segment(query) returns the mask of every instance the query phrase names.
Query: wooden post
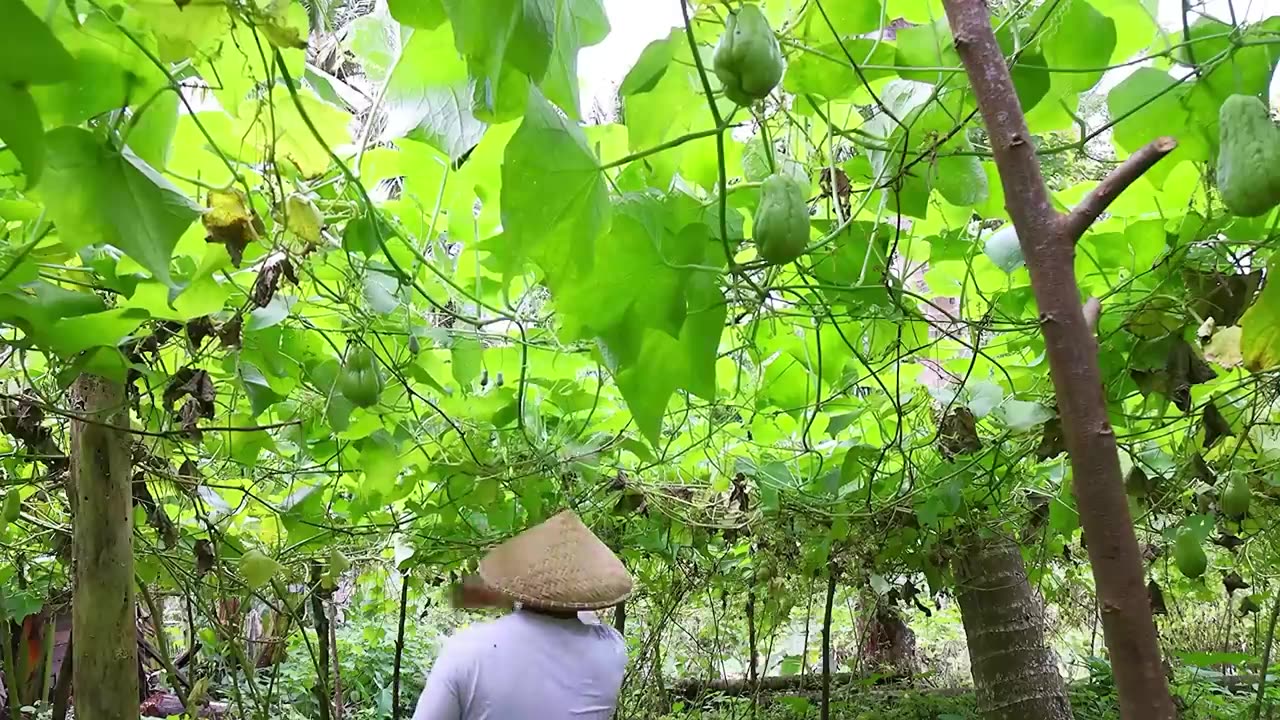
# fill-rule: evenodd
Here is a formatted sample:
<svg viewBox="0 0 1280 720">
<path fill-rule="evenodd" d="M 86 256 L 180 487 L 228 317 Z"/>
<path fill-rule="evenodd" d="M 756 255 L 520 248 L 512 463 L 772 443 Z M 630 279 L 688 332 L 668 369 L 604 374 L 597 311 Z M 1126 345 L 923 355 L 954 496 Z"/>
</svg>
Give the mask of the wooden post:
<svg viewBox="0 0 1280 720">
<path fill-rule="evenodd" d="M 123 385 L 95 376 L 82 374 L 71 387 L 71 406 L 80 418 L 71 423 L 70 477 L 75 496 L 73 528 L 74 587 L 72 615 L 74 696 L 76 720 L 137 720 L 139 703 L 137 640 L 132 539 L 131 438 L 126 430 L 130 423 Z"/>
</svg>

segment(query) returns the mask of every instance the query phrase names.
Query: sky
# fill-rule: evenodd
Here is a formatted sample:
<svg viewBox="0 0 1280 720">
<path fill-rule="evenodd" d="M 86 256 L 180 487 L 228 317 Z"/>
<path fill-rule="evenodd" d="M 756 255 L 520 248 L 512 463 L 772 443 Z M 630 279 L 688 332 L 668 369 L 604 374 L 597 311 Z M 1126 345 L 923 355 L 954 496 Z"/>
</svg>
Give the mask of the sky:
<svg viewBox="0 0 1280 720">
<path fill-rule="evenodd" d="M 589 110 L 596 101 L 606 108 L 611 107 L 614 90 L 646 45 L 667 35 L 672 28 L 682 24 L 679 0 L 604 0 L 612 31 L 603 43 L 583 50 L 579 58 L 579 72 L 581 76 L 584 112 Z M 1237 18 L 1244 22 L 1254 22 L 1274 14 L 1280 14 L 1280 0 L 1232 0 Z M 1169 29 L 1180 28 L 1182 0 L 1158 0 L 1158 19 L 1162 26 Z M 1229 0 L 1208 0 L 1197 4 L 1203 7 L 1205 14 L 1223 19 L 1230 19 Z M 1112 86 L 1133 70 L 1136 66 L 1123 71 L 1114 71 L 1104 80 L 1103 88 Z"/>
</svg>

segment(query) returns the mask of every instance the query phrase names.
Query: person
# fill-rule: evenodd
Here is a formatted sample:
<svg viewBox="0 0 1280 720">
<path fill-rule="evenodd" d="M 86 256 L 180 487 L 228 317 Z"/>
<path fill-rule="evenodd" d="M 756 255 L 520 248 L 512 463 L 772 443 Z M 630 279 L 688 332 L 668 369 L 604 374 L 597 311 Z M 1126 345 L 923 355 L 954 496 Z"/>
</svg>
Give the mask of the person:
<svg viewBox="0 0 1280 720">
<path fill-rule="evenodd" d="M 593 611 L 621 604 L 632 593 L 633 580 L 619 559 L 570 511 L 564 511 L 495 547 L 480 561 L 478 576 L 469 578 L 455 589 L 455 604 L 464 607 L 494 606 L 515 611 L 496 620 L 472 625 L 449 638 L 431 669 L 413 720 L 607 720 L 613 716 L 627 660 L 625 644 L 618 631 L 597 621 Z"/>
</svg>

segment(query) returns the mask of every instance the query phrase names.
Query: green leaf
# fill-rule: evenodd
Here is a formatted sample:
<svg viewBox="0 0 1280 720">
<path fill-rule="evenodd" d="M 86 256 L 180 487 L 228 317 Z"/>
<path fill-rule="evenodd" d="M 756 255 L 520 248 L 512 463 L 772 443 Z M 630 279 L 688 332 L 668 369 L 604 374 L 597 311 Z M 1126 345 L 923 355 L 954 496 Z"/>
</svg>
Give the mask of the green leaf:
<svg viewBox="0 0 1280 720">
<path fill-rule="evenodd" d="M 1027 432 L 1042 424 L 1053 417 L 1053 412 L 1039 403 L 1017 400 L 1007 400 L 1001 408 L 1006 425 L 1015 432 Z"/>
<path fill-rule="evenodd" d="M 464 389 L 470 388 L 471 384 L 481 375 L 483 363 L 483 347 L 477 339 L 470 337 L 462 337 L 455 340 L 450 352 L 452 373 L 454 380 Z"/>
<path fill-rule="evenodd" d="M 290 311 L 297 299 L 291 296 L 287 296 L 277 293 L 265 307 L 257 308 L 251 312 L 249 317 L 245 324 L 245 330 L 250 331 L 261 330 L 275 326 L 287 318 Z"/>
<path fill-rule="evenodd" d="M 628 72 L 619 87 L 618 92 L 621 97 L 647 92 L 653 89 L 666 71 L 679 45 L 679 38 L 673 34 L 665 39 L 653 41 L 644 48 L 636 62 Z"/>
<path fill-rule="evenodd" d="M 76 250 L 95 244 L 109 244 L 122 250 L 162 282 L 171 283 L 169 261 L 178 240 L 199 214 L 199 208 L 171 184 L 127 150 L 122 154 L 98 143 L 88 131 L 63 126 L 46 134 L 47 168 L 42 190 L 49 216 L 54 221 L 63 244 Z"/>
<path fill-rule="evenodd" d="M 845 40 L 841 43 L 827 42 L 797 55 L 787 68 L 783 81 L 784 90 L 799 95 L 811 94 L 832 100 L 847 98 L 853 95 L 863 87 L 863 80 L 853 71 L 848 59 L 845 55 L 845 51 L 860 65 L 892 66 L 895 62 L 895 48 L 892 44 L 872 39 L 857 38 Z M 869 81 L 892 75 L 894 71 L 887 68 L 863 70 L 863 76 Z"/>
<path fill-rule="evenodd" d="M 239 562 L 240 572 L 249 588 L 256 591 L 267 585 L 284 568 L 277 562 L 256 549 L 252 549 L 243 554 Z"/>
<path fill-rule="evenodd" d="M 798 23 L 798 33 L 809 43 L 818 38 L 830 40 L 833 26 L 845 37 L 857 36 L 879 30 L 881 21 L 882 3 L 878 0 L 826 0 L 819 5 L 813 4 L 807 5 L 804 13 Z"/>
<path fill-rule="evenodd" d="M 251 417 L 255 418 L 268 408 L 285 399 L 283 395 L 276 393 L 268 380 L 256 366 L 248 362 L 241 361 L 239 365 L 240 378 L 251 404 Z"/>
<path fill-rule="evenodd" d="M 580 48 L 600 42 L 609 32 L 609 23 L 601 0 L 554 0 L 557 6 L 554 45 L 547 70 L 540 84 L 544 94 L 568 114 L 571 119 L 580 120 L 578 57 Z"/>
<path fill-rule="evenodd" d="M 728 304 L 718 286 L 718 278 L 706 273 L 697 273 L 690 278 L 687 290 L 687 314 L 680 332 L 680 342 L 686 349 L 689 365 L 689 378 L 684 387 L 695 395 L 709 401 L 714 400 L 716 395 L 716 368 L 719 355 L 720 341 L 727 317 Z"/>
<path fill-rule="evenodd" d="M 1139 68 L 1107 94 L 1107 104 L 1111 116 L 1116 123 L 1113 132 L 1113 141 L 1117 148 L 1127 153 L 1135 152 L 1157 137 L 1166 135 L 1178 138 L 1178 146 L 1167 158 L 1153 167 L 1145 176 L 1158 184 L 1182 160 L 1203 161 L 1209 158 L 1209 145 L 1206 134 L 1198 127 L 1193 127 L 1192 120 L 1184 102 L 1188 88 L 1163 71 L 1152 68 Z"/>
<path fill-rule="evenodd" d="M 531 89 L 524 121 L 507 145 L 502 166 L 501 217 L 507 240 L 504 250 L 518 260 L 537 257 L 547 275 L 554 277 L 575 263 L 591 264 L 591 244 L 609 222 L 609 200 L 597 159 L 591 151 L 580 128 L 560 115 L 536 89 Z"/>
<path fill-rule="evenodd" d="M 74 71 L 74 60 L 45 23 L 21 0 L 0 0 L 0 26 L 4 32 L 4 42 L 0 44 L 0 83 L 19 86 L 53 84 L 68 79 Z"/>
<path fill-rule="evenodd" d="M 25 88 L 15 84 L 0 82 L 0 107 L 5 108 L 0 114 L 0 139 L 17 158 L 26 176 L 26 188 L 30 189 L 38 183 L 43 172 L 45 157 L 44 131 L 38 109 L 31 95 Z"/>
<path fill-rule="evenodd" d="M 683 32 L 677 29 L 671 32 L 665 42 L 671 53 L 665 72 L 657 73 L 656 67 L 647 70 L 656 80 L 637 83 L 634 93 L 622 95 L 623 115 L 626 119 L 629 149 L 634 152 L 647 150 L 687 133 L 712 127 L 706 99 Z M 641 173 L 648 185 L 666 189 L 676 174 L 681 172 L 683 161 L 702 155 L 718 159 L 714 137 L 709 137 L 685 143 L 646 158 L 643 164 L 632 165 L 628 172 Z M 718 177 L 718 167 L 713 175 L 703 176 L 688 172 L 681 173 L 691 181 L 710 187 Z M 710 67 L 711 60 L 709 50 L 704 58 L 704 66 Z M 666 49 L 653 55 L 666 57 Z M 657 63 L 657 56 L 650 61 Z"/>
<path fill-rule="evenodd" d="M 405 26 L 421 29 L 431 30 L 440 26 L 447 18 L 442 0 L 388 0 L 388 9 L 395 20 Z"/>
<path fill-rule="evenodd" d="M 135 330 L 151 316 L 146 311 L 134 308 L 108 310 L 100 313 L 62 319 L 45 329 L 47 341 L 54 350 L 65 356 L 70 356 L 89 348 L 99 346 L 114 346 Z"/>
<path fill-rule="evenodd" d="M 520 74 L 539 83 L 549 66 L 555 39 L 557 0 L 441 0 L 451 20 L 457 51 L 467 58 L 474 82 L 474 99 L 478 113 L 482 118 L 497 120 L 503 107 L 508 105 L 499 98 L 504 94 L 514 99 L 524 92 L 528 83 L 518 80 Z"/>
<path fill-rule="evenodd" d="M 154 48 L 148 36 L 137 34 L 143 30 L 135 27 L 134 38 L 142 45 L 141 49 L 121 31 L 116 19 L 88 6 L 79 9 L 85 16 L 77 29 L 64 14 L 54 15 L 63 26 L 60 38 L 74 58 L 71 75 L 61 82 L 31 86 L 31 92 L 39 107 L 47 128 L 78 124 L 103 113 L 118 110 L 125 103 L 141 103 L 168 81 L 143 50 L 154 53 Z"/>
<path fill-rule="evenodd" d="M 938 68 L 960 68 L 960 60 L 954 48 L 954 42 L 946 18 L 942 17 L 933 23 L 897 30 L 895 63 L 899 68 L 899 75 L 904 79 L 936 84 L 951 73 Z M 909 69 L 914 67 L 931 68 L 917 71 Z"/>
<path fill-rule="evenodd" d="M 1240 322 L 1241 330 L 1240 347 L 1245 367 L 1253 372 L 1259 372 L 1273 368 L 1280 364 L 1280 283 L 1271 272 L 1277 268 L 1274 264 L 1268 268 L 1268 281 L 1254 303 L 1244 314 Z"/>
<path fill-rule="evenodd" d="M 173 138 L 177 128 L 180 99 L 176 91 L 162 91 L 151 103 L 141 110 L 141 115 L 135 115 L 127 136 L 128 147 L 142 160 L 155 169 L 162 170 L 166 167 Z"/>
<path fill-rule="evenodd" d="M 1047 23 L 1051 29 L 1041 38 L 1041 45 L 1045 61 L 1055 74 L 1064 77 L 1075 91 L 1085 91 L 1096 85 L 1104 73 L 1100 68 L 1107 67 L 1117 42 L 1117 29 L 1115 21 L 1100 12 L 1088 0 L 1069 0 L 1053 11 L 1052 17 Z"/>
<path fill-rule="evenodd" d="M 667 334 L 656 330 L 647 330 L 644 336 L 640 354 L 644 361 L 615 374 L 615 380 L 639 429 L 645 438 L 655 447 L 660 445 L 662 421 L 670 397 L 688 374 L 688 361 L 680 343 Z"/>
<path fill-rule="evenodd" d="M 274 61 L 274 54 L 270 52 L 258 52 L 259 38 L 252 27 L 239 23 L 232 29 L 223 33 L 210 50 L 199 55 L 198 64 L 202 77 L 208 82 L 223 109 L 234 116 L 252 118 L 260 105 L 247 102 L 255 88 L 263 84 L 273 84 L 280 72 Z M 280 50 L 291 78 L 302 78 L 306 63 L 305 50 L 287 48 Z M 291 107 L 292 103 L 274 103 L 274 111 L 281 112 Z M 306 128 L 300 128 L 300 132 L 307 133 Z"/>
<path fill-rule="evenodd" d="M 473 82 L 469 79 L 467 64 L 454 49 L 453 27 L 439 24 L 434 30 L 416 29 L 402 32 L 392 23 L 380 22 L 378 16 L 369 16 L 357 21 L 370 24 L 371 29 L 359 31 L 370 38 L 354 46 L 372 79 L 387 81 L 381 109 L 387 119 L 380 136 L 385 143 L 402 137 L 420 139 L 448 154 L 451 160 L 456 160 L 473 148 L 484 134 L 487 125 L 476 118 L 473 108 Z"/>
<path fill-rule="evenodd" d="M 163 61 L 175 63 L 184 61 L 209 48 L 219 37 L 230 30 L 232 20 L 226 4 L 217 0 L 187 0 L 181 4 L 170 0 L 130 0 L 131 9 L 147 20 L 158 41 L 157 54 Z"/>
</svg>

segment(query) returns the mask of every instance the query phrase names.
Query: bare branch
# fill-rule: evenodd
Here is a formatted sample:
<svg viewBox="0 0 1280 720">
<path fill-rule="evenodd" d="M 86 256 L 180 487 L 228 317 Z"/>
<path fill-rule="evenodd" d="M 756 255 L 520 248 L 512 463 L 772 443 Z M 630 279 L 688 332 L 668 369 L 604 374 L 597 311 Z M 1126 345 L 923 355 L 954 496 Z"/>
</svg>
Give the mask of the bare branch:
<svg viewBox="0 0 1280 720">
<path fill-rule="evenodd" d="M 1126 188 L 1177 147 L 1177 140 L 1166 135 L 1151 142 L 1132 155 L 1116 168 L 1063 219 L 1063 233 L 1073 243 L 1077 242 L 1097 218 Z"/>
</svg>

